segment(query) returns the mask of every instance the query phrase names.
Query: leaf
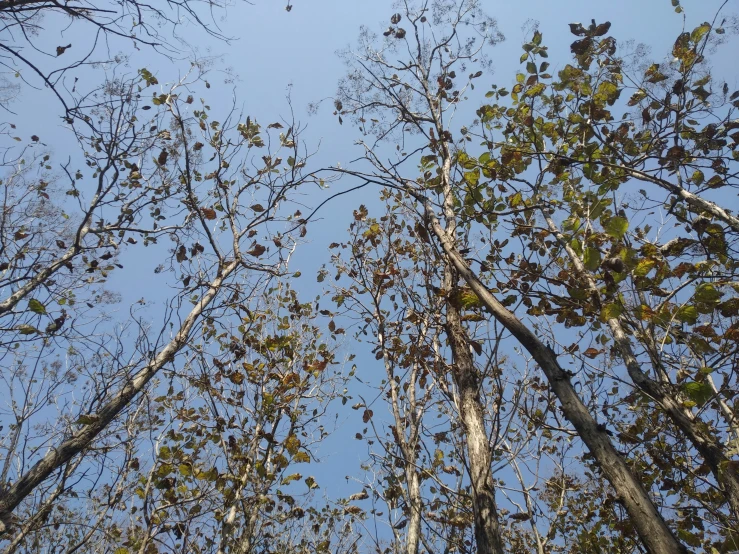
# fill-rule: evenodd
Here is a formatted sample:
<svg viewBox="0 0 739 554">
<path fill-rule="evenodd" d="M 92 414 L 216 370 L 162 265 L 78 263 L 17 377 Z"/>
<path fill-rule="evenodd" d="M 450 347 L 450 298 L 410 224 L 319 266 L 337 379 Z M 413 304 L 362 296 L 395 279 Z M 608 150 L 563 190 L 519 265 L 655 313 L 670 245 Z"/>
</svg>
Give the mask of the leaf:
<svg viewBox="0 0 739 554">
<path fill-rule="evenodd" d="M 629 227 L 629 223 L 627 219 L 619 216 L 610 218 L 604 226 L 605 232 L 610 236 L 619 240 L 624 236 Z"/>
<path fill-rule="evenodd" d="M 646 258 L 639 261 L 633 271 L 634 275 L 638 277 L 645 277 L 654 267 L 656 263 L 652 258 Z"/>
<path fill-rule="evenodd" d="M 281 485 L 286 485 L 294 481 L 296 481 L 302 479 L 302 475 L 299 473 L 294 473 L 283 478 L 281 482 Z"/>
<path fill-rule="evenodd" d="M 28 308 L 33 312 L 40 315 L 45 315 L 47 312 L 45 307 L 42 303 L 35 299 L 30 299 L 28 303 Z"/>
<path fill-rule="evenodd" d="M 600 266 L 601 260 L 601 255 L 600 251 L 596 248 L 592 248 L 588 247 L 585 251 L 583 259 L 584 266 L 590 271 L 594 271 Z"/>
<path fill-rule="evenodd" d="M 470 185 L 474 187 L 478 184 L 480 177 L 480 173 L 479 169 L 475 169 L 475 170 L 464 173 L 464 180 Z"/>
<path fill-rule="evenodd" d="M 184 245 L 180 245 L 176 252 L 176 258 L 177 262 L 181 263 L 187 260 L 187 251 Z"/>
<path fill-rule="evenodd" d="M 605 306 L 602 310 L 600 316 L 601 321 L 606 322 L 611 319 L 616 319 L 621 315 L 623 311 L 623 307 L 618 303 L 612 303 Z"/>
<path fill-rule="evenodd" d="M 295 434 L 291 434 L 285 439 L 284 444 L 286 449 L 291 456 L 295 456 L 299 451 L 300 445 L 301 447 L 301 442 Z"/>
<path fill-rule="evenodd" d="M 216 219 L 217 215 L 215 210 L 211 208 L 201 208 L 201 212 L 206 219 L 208 220 L 212 220 Z"/>
<path fill-rule="evenodd" d="M 586 53 L 592 44 L 592 38 L 588 37 L 574 42 L 570 45 L 571 52 L 576 55 L 582 55 Z"/>
<path fill-rule="evenodd" d="M 309 454 L 303 451 L 300 451 L 294 456 L 292 461 L 295 463 L 308 463 L 310 462 L 310 458 Z"/>
<path fill-rule="evenodd" d="M 315 480 L 315 478 L 311 476 L 310 476 L 304 479 L 304 481 L 310 490 L 311 489 L 319 488 L 319 486 Z"/>
<path fill-rule="evenodd" d="M 72 44 L 71 43 L 65 46 L 57 46 L 56 49 L 56 55 L 57 57 L 63 54 L 67 49 L 71 48 Z"/>
<path fill-rule="evenodd" d="M 675 314 L 675 318 L 680 321 L 691 324 L 696 324 L 698 317 L 698 313 L 697 309 L 693 306 L 686 305 L 680 307 Z"/>
<path fill-rule="evenodd" d="M 583 355 L 591 359 L 593 359 L 597 357 L 602 351 L 591 347 L 589 348 L 583 352 Z"/>
<path fill-rule="evenodd" d="M 681 387 L 686 396 L 700 406 L 706 403 L 713 395 L 713 391 L 710 385 L 706 382 L 698 383 L 700 382 L 684 382 Z"/>
<path fill-rule="evenodd" d="M 258 244 L 254 244 L 256 245 L 250 250 L 246 252 L 253 257 L 259 257 L 263 254 L 265 253 L 266 249 L 263 245 Z"/>
<path fill-rule="evenodd" d="M 374 415 L 372 410 L 368 409 L 366 409 L 363 414 L 363 415 L 362 419 L 364 423 L 368 423 L 372 417 Z"/>
<path fill-rule="evenodd" d="M 585 29 L 581 23 L 571 23 L 569 24 L 570 32 L 573 34 L 577 36 L 581 36 L 585 34 L 586 30 Z"/>
<path fill-rule="evenodd" d="M 26 324 L 21 324 L 16 327 L 16 328 L 20 333 L 22 335 L 27 335 L 36 334 L 40 332 L 34 327 L 30 325 Z"/>
<path fill-rule="evenodd" d="M 638 104 L 647 96 L 646 92 L 640 89 L 635 93 L 633 94 L 627 103 L 628 106 L 634 106 Z"/>
<path fill-rule="evenodd" d="M 711 26 L 708 22 L 704 22 L 704 23 L 695 28 L 691 33 L 690 37 L 693 43 L 697 43 L 711 30 Z"/>
<path fill-rule="evenodd" d="M 696 287 L 694 298 L 698 302 L 709 304 L 717 304 L 720 300 L 722 295 L 711 283 L 704 283 Z"/>
<path fill-rule="evenodd" d="M 241 372 L 235 371 L 228 375 L 229 380 L 233 383 L 237 385 L 239 385 L 243 382 L 245 378 L 243 374 Z"/>
<path fill-rule="evenodd" d="M 611 22 L 605 22 L 605 23 L 597 25 L 593 31 L 592 32 L 593 36 L 602 36 L 606 34 L 609 30 L 611 26 Z"/>
<path fill-rule="evenodd" d="M 262 205 L 257 203 L 251 206 L 251 210 L 252 210 L 257 213 L 263 212 L 265 209 Z"/>
<path fill-rule="evenodd" d="M 77 419 L 76 423 L 83 425 L 89 425 L 99 421 L 100 417 L 94 414 L 89 414 L 87 415 L 82 415 Z"/>
</svg>

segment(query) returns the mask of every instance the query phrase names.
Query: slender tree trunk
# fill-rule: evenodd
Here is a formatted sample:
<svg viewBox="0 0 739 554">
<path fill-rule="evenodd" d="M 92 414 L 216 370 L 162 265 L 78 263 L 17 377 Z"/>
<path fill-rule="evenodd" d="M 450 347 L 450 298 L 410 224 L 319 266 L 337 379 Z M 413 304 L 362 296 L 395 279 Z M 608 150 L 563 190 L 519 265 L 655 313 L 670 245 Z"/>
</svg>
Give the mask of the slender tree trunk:
<svg viewBox="0 0 739 554">
<path fill-rule="evenodd" d="M 532 356 L 542 369 L 553 391 L 560 401 L 564 415 L 572 424 L 594 457 L 625 508 L 642 542 L 651 554 L 687 554 L 687 550 L 674 536 L 639 480 L 635 476 L 611 442 L 604 429 L 599 426 L 575 391 L 570 380 L 570 375 L 559 366 L 555 354 L 527 327 L 511 312 L 500 303 L 469 267 L 457 250 L 453 242 L 441 226 L 429 202 L 415 195 L 424 204 L 424 211 L 430 230 L 437 238 L 450 262 L 488 309 L 495 319 L 505 327 Z"/>
<path fill-rule="evenodd" d="M 497 508 L 495 500 L 495 488 L 491 467 L 492 462 L 490 446 L 485 426 L 482 407 L 479 394 L 479 380 L 470 351 L 468 337 L 461 323 L 458 309 L 448 302 L 446 327 L 454 358 L 452 372 L 459 394 L 459 409 L 465 433 L 474 513 L 474 527 L 477 550 L 479 554 L 503 554 L 503 550 Z M 452 271 L 449 267 L 447 271 L 451 275 Z"/>
<path fill-rule="evenodd" d="M 474 528 L 477 552 L 481 554 L 504 554 L 495 499 L 495 487 L 492 475 L 490 446 L 484 420 L 484 411 L 479 394 L 479 377 L 471 355 L 468 335 L 462 323 L 458 307 L 453 299 L 455 294 L 451 294 L 446 304 L 446 329 L 453 356 L 453 377 L 459 392 L 459 411 L 465 434 L 472 492 L 474 519 Z M 443 209 L 446 227 L 444 236 L 455 238 L 457 229 L 453 185 L 451 177 L 452 157 L 447 141 L 440 141 L 440 152 L 443 160 L 441 174 L 444 191 Z M 459 275 L 450 263 L 444 261 L 443 285 L 446 292 L 458 289 Z M 441 114 L 436 114 L 437 128 L 440 136 L 442 135 Z"/>
<path fill-rule="evenodd" d="M 421 511 L 422 505 L 421 500 L 420 481 L 418 473 L 414 468 L 406 467 L 406 477 L 408 481 L 409 509 L 405 550 L 406 554 L 417 554 L 419 550 L 420 540 L 421 516 Z"/>
</svg>

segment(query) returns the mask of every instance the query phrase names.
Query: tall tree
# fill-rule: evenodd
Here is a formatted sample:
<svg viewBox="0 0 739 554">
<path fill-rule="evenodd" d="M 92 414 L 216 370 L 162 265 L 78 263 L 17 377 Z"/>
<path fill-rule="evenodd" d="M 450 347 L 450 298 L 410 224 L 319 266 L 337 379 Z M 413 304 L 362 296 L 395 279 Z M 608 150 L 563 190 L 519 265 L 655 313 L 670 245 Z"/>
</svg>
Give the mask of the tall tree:
<svg viewBox="0 0 739 554">
<path fill-rule="evenodd" d="M 137 405 L 140 395 L 161 371 L 183 362 L 182 353 L 190 350 L 193 337 L 206 331 L 216 317 L 242 305 L 247 312 L 250 298 L 273 278 L 282 274 L 305 226 L 298 212 L 289 211 L 289 194 L 314 179 L 302 174 L 307 154 L 301 150 L 296 128 L 276 123 L 265 130 L 248 117 L 238 122 L 236 113 L 227 114 L 223 123 L 208 120 L 209 107 L 188 111 L 194 101 L 192 95 L 179 96 L 181 82 L 166 92 L 137 100 L 135 91 L 156 85 L 156 77 L 144 70 L 129 82 L 107 87 L 92 99 L 98 119 L 94 134 L 79 137 L 90 144 L 86 170 L 69 170 L 63 203 L 53 206 L 50 184 L 16 179 L 18 193 L 7 197 L 3 234 L 4 248 L 3 357 L 16 360 L 18 370 L 7 383 L 9 396 L 22 395 L 24 402 L 14 405 L 16 421 L 3 453 L 5 488 L 0 504 L 0 518 L 7 527 L 13 511 L 26 501 L 42 501 L 41 488 L 83 453 L 94 453 L 101 438 L 109 439 L 118 417 Z M 164 323 L 157 331 L 133 313 L 134 335 L 127 338 L 112 326 L 89 319 L 107 295 L 94 292 L 116 268 L 116 257 L 133 248 L 155 249 L 163 261 L 154 272 L 172 276 L 173 295 L 168 299 Z M 49 410 L 71 387 L 83 392 L 55 417 Z M 80 356 L 64 373 L 54 360 L 60 347 Z M 163 250 L 156 245 L 163 237 L 172 240 L 172 249 Z M 41 424 L 49 427 L 39 440 L 34 430 Z M 90 368 L 85 359 L 100 361 Z M 87 181 L 97 186 L 89 191 Z M 151 107 L 155 115 L 145 117 Z"/>
<path fill-rule="evenodd" d="M 340 90 L 336 108 L 339 116 L 354 115 L 362 130 L 372 130 L 383 138 L 407 128 L 423 138 L 398 143 L 398 161 L 384 163 L 376 144 L 364 144 L 370 170 L 351 169 L 344 171 L 365 180 L 404 191 L 418 201 L 428 232 L 438 240 L 452 269 L 459 273 L 494 317 L 516 337 L 542 368 L 568 417 L 623 503 L 645 546 L 652 552 L 685 551 L 651 500 L 645 483 L 614 446 L 606 426 L 596 420 L 574 388 L 569 370 L 565 371 L 554 350 L 490 292 L 494 287 L 519 292 L 525 309 L 532 315 L 556 314 L 560 323 L 584 325 L 576 316 L 567 319 L 564 310 L 541 310 L 551 300 L 535 285 L 546 278 L 548 263 L 535 263 L 536 256 L 545 257 L 550 244 L 525 243 L 523 257 L 502 260 L 511 267 L 503 269 L 500 257 L 488 255 L 479 273 L 473 271 L 458 242 L 460 236 L 474 231 L 476 223 L 491 230 L 500 228 L 501 221 L 510 222 L 512 235 L 543 239 L 536 226 L 536 214 L 541 213 L 549 234 L 558 232 L 551 216 L 553 208 L 568 206 L 572 215 L 576 208 L 567 202 L 542 202 L 542 178 L 527 179 L 538 165 L 542 176 L 554 166 L 565 167 L 581 163 L 585 178 L 593 180 L 592 170 L 603 156 L 588 143 L 589 135 L 571 128 L 587 119 L 584 115 L 557 121 L 569 101 L 573 106 L 565 113 L 587 114 L 587 109 L 602 110 L 586 121 L 595 135 L 595 124 L 612 119 L 605 106 L 614 104 L 618 98 L 621 64 L 615 57 L 615 42 L 606 35 L 611 24 L 593 25 L 589 29 L 573 24 L 573 32 L 584 37 L 572 45 L 582 73 L 591 68 L 600 75 L 619 73 L 619 77 L 593 79 L 597 85 L 579 86 L 553 101 L 543 100 L 549 111 L 542 116 L 534 104 L 548 89 L 547 62 L 537 63 L 535 58 L 548 56 L 537 31 L 522 57 L 529 75 L 521 74 L 511 96 L 515 111 L 498 105 L 484 106 L 478 111 L 484 130 L 477 134 L 462 126 L 458 140 L 443 119 L 456 113 L 465 88 L 455 89 L 456 72 L 445 65 L 443 53 L 450 50 L 436 32 L 437 47 L 424 43 L 426 18 L 422 14 L 405 14 L 414 30 L 393 27 L 385 35 L 417 55 L 405 63 L 389 62 L 384 50 L 370 50 L 363 56 L 356 55 L 358 67 Z M 693 417 L 675 406 L 672 417 L 680 415 L 683 432 L 707 455 L 708 465 L 730 467 L 716 440 L 705 433 L 698 435 L 699 424 L 689 424 Z M 701 41 L 711 27 L 710 23 L 680 37 L 672 54 L 689 58 L 690 64 L 699 61 Z M 631 377 L 643 375 L 626 348 L 623 331 L 606 316 Z M 619 241 L 624 235 L 628 217 L 619 212 L 605 215 L 605 235 Z M 714 204 L 686 191 L 681 197 L 731 224 L 731 217 Z M 538 141 L 546 144 L 550 134 L 565 128 L 572 138 L 555 142 L 563 151 L 538 147 Z M 478 135 L 489 151 L 478 158 L 467 155 L 466 144 Z M 732 503 L 733 474 L 715 471 L 728 502 Z M 405 177 L 404 162 L 421 158 L 422 179 Z M 500 192 L 513 190 L 513 194 L 497 196 L 490 183 L 498 180 Z M 488 96 L 502 98 L 509 92 L 494 87 Z M 503 140 L 493 140 L 486 130 L 502 130 Z M 522 186 L 528 184 L 537 196 L 524 197 Z M 585 357 L 591 360 L 599 351 L 585 348 Z M 695 539 L 681 528 L 681 537 L 692 544 Z M 425 66 L 426 56 L 440 56 L 436 62 Z M 613 161 L 605 171 L 612 176 L 618 165 Z M 466 82 L 469 87 L 480 74 L 472 72 Z M 449 220 L 459 217 L 461 233 Z M 560 91 L 566 86 L 555 82 L 551 89 Z M 383 117 L 367 118 L 373 112 L 385 112 Z M 578 69 L 566 69 L 561 75 L 573 75 Z M 705 81 L 694 86 L 700 96 Z M 543 152 L 539 158 L 531 155 L 531 150 Z M 609 149 L 616 149 L 612 139 L 608 140 Z M 594 100 L 583 103 L 582 94 Z M 733 417 L 725 407 L 723 417 Z M 592 235 L 578 220 L 577 226 Z M 648 384 L 642 379 L 636 383 L 641 387 Z M 571 237 L 558 243 L 565 247 Z M 490 245 L 500 250 L 500 241 Z M 595 329 L 601 323 L 590 319 Z M 698 104 L 686 102 L 691 109 Z"/>
</svg>

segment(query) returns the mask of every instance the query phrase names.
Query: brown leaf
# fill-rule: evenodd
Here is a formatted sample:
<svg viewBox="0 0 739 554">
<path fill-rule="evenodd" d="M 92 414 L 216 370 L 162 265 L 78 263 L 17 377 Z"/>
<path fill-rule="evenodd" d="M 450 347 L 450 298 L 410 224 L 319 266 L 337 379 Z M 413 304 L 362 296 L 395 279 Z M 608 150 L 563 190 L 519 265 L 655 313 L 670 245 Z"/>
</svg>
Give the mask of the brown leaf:
<svg viewBox="0 0 739 554">
<path fill-rule="evenodd" d="M 583 354 L 584 355 L 589 358 L 592 359 L 598 356 L 601 352 L 601 351 L 592 347 L 584 351 Z"/>
<path fill-rule="evenodd" d="M 373 411 L 369 409 L 368 409 L 366 410 L 365 410 L 362 418 L 364 423 L 368 423 L 372 417 L 373 415 Z"/>
<path fill-rule="evenodd" d="M 585 34 L 586 31 L 582 24 L 578 23 L 570 23 L 569 25 L 571 33 L 577 36 L 581 36 Z"/>
<path fill-rule="evenodd" d="M 597 25 L 594 30 L 593 32 L 593 36 L 602 36 L 606 34 L 609 30 L 611 26 L 611 22 L 605 22 L 605 23 Z"/>
<path fill-rule="evenodd" d="M 157 163 L 161 166 L 163 166 L 166 164 L 168 157 L 168 152 L 166 149 L 162 149 L 157 159 Z"/>
<path fill-rule="evenodd" d="M 254 257 L 260 257 L 266 251 L 265 247 L 259 244 L 256 244 L 251 250 L 247 251 L 248 254 Z"/>
<path fill-rule="evenodd" d="M 204 217 L 209 220 L 213 220 L 216 219 L 217 215 L 215 210 L 211 208 L 201 208 L 201 211 Z"/>
<path fill-rule="evenodd" d="M 56 53 L 57 57 L 63 54 L 64 54 L 65 51 L 73 45 L 71 44 L 69 44 L 65 46 L 57 46 L 56 49 Z"/>
<path fill-rule="evenodd" d="M 592 44 L 592 39 L 588 37 L 587 38 L 573 42 L 570 47 L 572 52 L 576 55 L 581 55 L 588 51 Z"/>
<path fill-rule="evenodd" d="M 177 261 L 181 263 L 182 262 L 186 260 L 187 260 L 187 254 L 186 249 L 184 245 L 180 245 L 176 253 L 176 257 Z"/>
</svg>

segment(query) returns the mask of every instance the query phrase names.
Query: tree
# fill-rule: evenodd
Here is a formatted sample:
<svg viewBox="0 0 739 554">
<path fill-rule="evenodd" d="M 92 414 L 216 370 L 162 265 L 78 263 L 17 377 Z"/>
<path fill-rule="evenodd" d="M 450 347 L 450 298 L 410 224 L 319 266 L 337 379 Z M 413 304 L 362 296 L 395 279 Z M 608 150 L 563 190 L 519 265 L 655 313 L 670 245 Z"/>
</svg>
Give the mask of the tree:
<svg viewBox="0 0 739 554">
<path fill-rule="evenodd" d="M 291 192 L 314 179 L 303 175 L 306 155 L 301 153 L 296 128 L 276 123 L 266 130 L 249 118 L 238 122 L 234 111 L 221 123 L 208 120 L 209 107 L 185 112 L 194 101 L 191 95 L 179 97 L 179 82 L 166 93 L 147 97 L 134 91 L 154 85 L 157 78 L 143 70 L 127 83 L 110 84 L 91 100 L 97 120 L 90 137 L 78 136 L 88 144 L 87 170 L 69 171 L 64 203 L 53 206 L 53 192 L 45 180 L 31 183 L 17 178 L 18 194 L 6 197 L 4 288 L 7 292 L 2 304 L 4 356 L 16 358 L 20 380 L 8 382 L 8 395 L 24 393 L 25 404 L 19 405 L 4 457 L 6 486 L 0 505 L 0 514 L 7 527 L 14 509 L 43 502 L 48 481 L 82 454 L 92 454 L 115 437 L 114 421 L 139 403 L 139 396 L 165 368 L 175 368 L 195 336 L 215 326 L 228 326 L 229 311 L 247 310 L 252 293 L 283 272 L 304 228 L 299 212 L 286 212 Z M 165 270 L 177 278 L 162 330 L 155 331 L 133 313 L 138 336 L 125 338 L 114 328 L 98 328 L 97 336 L 84 330 L 98 301 L 93 293 L 116 268 L 114 259 L 130 248 L 153 247 L 165 236 L 174 242 L 156 272 Z M 81 362 L 64 372 L 45 360 L 59 350 L 73 348 Z M 70 386 L 85 392 L 56 419 L 48 410 Z M 44 379 L 25 382 L 34 365 L 45 372 Z M 97 374 L 83 362 L 92 354 L 101 359 Z M 33 429 L 44 422 L 49 427 L 39 443 Z M 154 106 L 154 116 L 140 119 L 145 109 Z M 90 192 L 86 183 L 94 178 L 97 188 Z M 66 484 L 63 494 L 74 494 L 74 488 Z M 58 217 L 74 223 L 59 226 Z M 212 322 L 217 313 L 225 319 L 219 323 Z M 28 225 L 29 214 L 34 216 L 34 227 Z M 46 209 L 47 219 L 35 217 Z"/>
<path fill-rule="evenodd" d="M 383 48 L 396 53 L 391 45 L 394 40 L 405 44 L 415 59 L 408 64 L 390 62 L 382 50 L 377 51 L 372 43 L 373 38 L 366 30 L 362 36 L 362 51 L 349 60 L 355 66 L 340 88 L 336 106 L 343 113 L 355 115 L 360 125 L 366 125 L 365 116 L 374 118 L 369 130 L 382 138 L 401 133 L 407 126 L 421 132 L 423 125 L 436 123 L 440 106 L 434 109 L 431 89 L 435 84 L 436 64 L 440 64 L 442 75 L 475 58 L 481 47 L 475 40 L 482 44 L 493 44 L 501 38 L 492 19 L 486 17 L 476 2 L 440 3 L 432 10 L 425 4 L 415 8 L 405 3 L 404 10 L 391 18 L 392 25 L 384 35 L 388 37 Z M 454 270 L 447 268 L 438 286 L 450 297 L 445 301 L 444 333 L 452 351 L 451 368 L 458 394 L 458 407 L 467 442 L 467 459 L 469 463 L 477 545 L 480 552 L 502 552 L 502 546 L 491 469 L 491 460 L 487 431 L 478 391 L 480 379 L 470 352 L 470 339 L 462 324 L 458 296 L 460 292 Z M 456 237 L 456 218 L 452 210 L 451 181 L 446 179 L 445 223 L 450 234 Z M 436 42 L 427 42 L 426 36 L 434 36 L 428 18 L 439 24 L 445 24 L 444 35 L 435 38 Z M 376 155 L 368 147 L 367 156 L 376 166 L 380 163 Z M 465 25 L 472 28 L 469 38 L 461 33 Z M 439 120 L 436 130 L 441 138 L 445 130 Z M 390 173 L 402 163 L 403 159 L 386 170 Z M 442 76 L 438 87 L 445 87 Z M 447 58 L 443 51 L 451 52 Z"/>
<path fill-rule="evenodd" d="M 552 84 L 537 56 L 537 39 L 525 46 L 528 77 L 522 75 L 512 95 L 515 110 L 504 115 L 497 105 L 485 106 L 479 111 L 489 130 L 502 129 L 508 145 L 500 146 L 500 159 L 487 158 L 495 168 L 505 166 L 503 178 L 519 182 L 521 195 L 512 200 L 539 212 L 544 228 L 518 226 L 518 232 L 540 246 L 552 237 L 542 265 L 551 264 L 562 269 L 556 279 L 566 282 L 557 316 L 572 327 L 590 326 L 600 344 L 584 347 L 584 358 L 598 359 L 610 340 L 631 381 L 643 399 L 636 404 L 649 413 L 656 408 L 687 461 L 699 455 L 703 462 L 693 462 L 711 473 L 715 484 L 707 484 L 715 507 L 711 516 L 730 528 L 736 526 L 738 478 L 730 458 L 736 418 L 724 395 L 733 389 L 731 371 L 719 369 L 733 348 L 726 340 L 733 324 L 731 292 L 725 286 L 733 281 L 732 237 L 737 230 L 733 217 L 710 199 L 714 190 L 732 186 L 737 145 L 732 114 L 737 95 L 731 96 L 727 86 L 719 85 L 716 93 L 708 92 L 713 79 L 706 66 L 707 47 L 724 33 L 716 18 L 678 36 L 672 51 L 673 63 L 630 67 L 616 56 L 615 41 L 607 35 L 610 25 L 571 26 L 578 39 L 571 46 L 577 64 L 566 66 Z M 674 219 L 657 228 L 641 222 L 648 210 L 661 204 Z M 692 546 L 706 545 L 706 538 L 692 532 L 693 522 L 680 523 L 681 537 Z M 631 95 L 627 105 L 635 110 L 618 120 L 611 112 L 626 88 Z M 530 313 L 554 313 L 550 301 L 530 308 Z M 702 487 L 696 483 L 681 487 L 680 495 L 694 496 Z M 666 448 L 650 446 L 650 455 L 657 466 Z M 722 502 L 714 494 L 720 493 L 733 516 L 719 515 Z M 639 419 L 623 428 L 631 431 L 643 428 L 644 421 Z M 691 462 L 672 461 L 689 473 Z M 639 194 L 642 200 L 627 197 L 623 189 Z M 565 119 L 558 115 L 570 110 L 573 115 Z M 670 488 L 674 477 L 662 477 Z M 721 390 L 712 377 L 716 370 Z"/>
<path fill-rule="evenodd" d="M 563 369 L 554 350 L 491 293 L 492 284 L 515 293 L 506 299 L 509 306 L 520 302 L 529 315 L 557 315 L 557 322 L 568 326 L 590 324 L 595 332 L 602 321 L 584 318 L 563 309 L 549 309 L 554 284 L 561 286 L 566 270 L 553 279 L 547 272 L 549 243 L 546 236 L 559 230 L 552 226 L 554 209 L 565 208 L 569 217 L 581 217 L 568 190 L 572 165 L 583 168 L 583 178 L 602 186 L 616 179 L 623 155 L 596 178 L 592 172 L 604 156 L 587 139 L 612 117 L 606 108 L 619 98 L 623 64 L 614 58 L 616 42 L 605 36 L 611 24 L 571 27 L 582 39 L 572 45 L 580 67 L 560 73 L 561 79 L 591 69 L 599 76 L 572 86 L 554 82 L 551 89 L 568 93 L 540 99 L 548 89 L 547 63 L 536 60 L 548 56 L 538 31 L 525 46 L 522 59 L 530 76 L 520 74 L 511 95 L 513 110 L 496 104 L 483 106 L 479 111 L 481 132 L 471 132 L 472 125 L 462 127 L 459 135 L 446 125 L 466 90 L 480 74 L 472 72 L 457 89 L 451 63 L 459 54 L 449 51 L 446 35 L 429 32 L 423 4 L 418 12 L 405 13 L 411 33 L 399 27 L 389 29 L 385 49 L 393 42 L 413 53 L 413 60 L 395 63 L 379 49 L 356 56 L 358 67 L 340 88 L 336 105 L 339 116 L 354 116 L 360 127 L 384 139 L 397 131 L 399 156 L 395 161 L 384 163 L 375 143 L 363 143 L 370 170 L 348 169 L 345 173 L 404 192 L 420 206 L 422 224 L 444 250 L 448 264 L 464 279 L 483 306 L 524 346 L 543 369 L 566 417 L 570 420 L 613 487 L 647 549 L 658 553 L 684 550 L 648 495 L 646 485 L 613 445 L 607 427 L 596 420 L 573 388 L 571 373 Z M 502 221 L 509 223 L 512 237 L 525 237 L 522 257 L 503 258 L 494 252 L 502 248 L 501 241 L 493 242 L 479 273 L 473 272 L 458 240 L 481 228 L 484 235 L 502 227 Z M 686 407 L 673 403 L 672 416 L 695 447 L 704 453 L 709 466 L 729 468 L 729 458 L 721 453 L 720 442 L 705 432 Z M 709 23 L 679 38 L 673 53 L 684 68 L 678 87 L 687 86 L 688 65 L 701 61 L 699 49 L 706 45 L 701 40 L 713 28 Z M 699 196 L 662 181 L 661 187 L 730 224 L 732 216 Z M 647 384 L 625 346 L 624 334 L 607 317 L 627 370 L 642 390 Z M 629 216 L 611 212 L 604 216 L 605 235 L 619 242 L 625 234 Z M 714 471 L 727 500 L 731 502 L 734 477 L 731 472 Z M 478 136 L 487 152 L 477 158 L 468 154 L 466 144 Z M 654 379 L 648 394 L 665 402 L 668 385 L 656 387 Z M 421 178 L 407 177 L 406 165 L 420 158 Z M 549 170 L 568 182 L 560 189 L 543 180 Z M 623 259 L 613 260 L 604 275 L 623 272 Z M 723 114 L 710 136 L 731 125 Z M 710 398 L 709 385 L 689 385 L 689 390 L 706 389 L 701 405 Z M 695 547 L 695 537 L 682 527 L 680 537 Z M 495 88 L 487 95 L 499 99 L 508 95 L 508 90 Z M 599 355 L 602 350 L 584 348 L 584 361 Z M 549 226 L 544 234 L 536 227 L 538 213 Z M 422 137 L 418 141 L 400 135 L 405 128 Z M 514 191 L 511 195 L 497 196 L 491 182 L 497 181 L 500 192 Z M 585 294 L 583 307 L 601 306 Z M 566 247 L 573 239 L 560 233 L 560 247 Z M 624 154 L 636 156 L 640 165 L 649 161 L 626 148 Z M 565 190 L 564 200 L 551 201 L 551 194 Z M 596 239 L 579 218 L 576 227 Z M 700 81 L 690 89 L 705 97 Z M 491 133 L 501 130 L 503 138 L 495 141 Z M 561 118 L 565 106 L 570 114 L 584 114 Z M 587 121 L 587 133 L 575 125 Z M 587 120 L 588 110 L 602 110 Z M 566 353 L 575 354 L 580 346 L 575 344 Z M 609 150 L 617 150 L 612 139 L 608 139 Z M 590 271 L 602 267 L 599 258 Z M 726 148 L 729 143 L 719 141 L 718 149 Z M 669 159 L 660 164 L 659 171 L 670 163 Z M 689 110 L 699 104 L 686 101 Z M 723 168 L 723 159 L 711 167 Z M 613 136 L 607 129 L 600 136 Z M 455 37 L 453 25 L 447 33 Z M 655 119 L 648 113 L 644 121 Z M 619 253 L 618 244 L 610 250 Z"/>
</svg>

